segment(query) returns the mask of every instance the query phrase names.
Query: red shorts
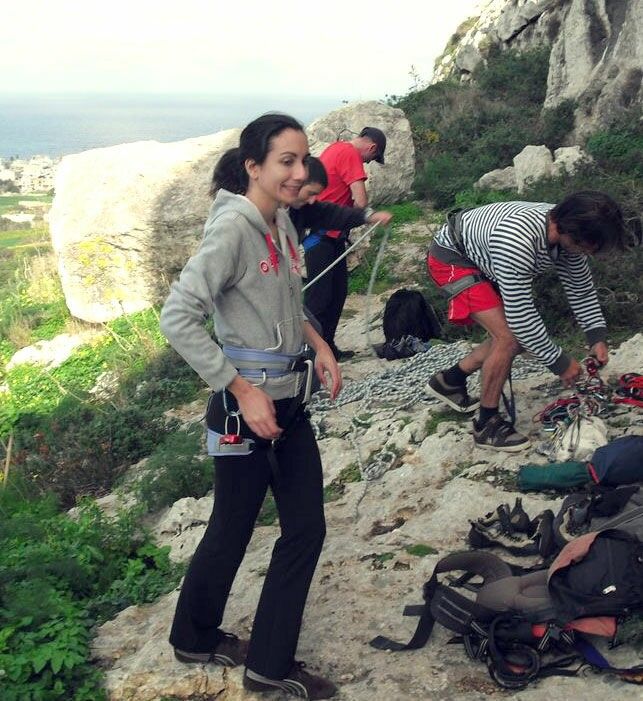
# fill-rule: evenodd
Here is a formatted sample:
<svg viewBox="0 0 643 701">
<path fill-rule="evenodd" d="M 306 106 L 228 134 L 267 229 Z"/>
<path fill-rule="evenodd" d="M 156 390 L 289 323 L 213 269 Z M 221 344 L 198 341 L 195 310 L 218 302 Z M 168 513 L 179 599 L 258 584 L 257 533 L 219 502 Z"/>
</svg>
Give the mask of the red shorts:
<svg viewBox="0 0 643 701">
<path fill-rule="evenodd" d="M 464 290 L 449 301 L 448 312 L 448 320 L 455 324 L 467 326 L 475 323 L 470 314 L 502 306 L 502 300 L 498 292 L 489 281 L 481 281 Z M 458 280 L 467 275 L 481 273 L 477 268 L 463 267 L 442 262 L 430 255 L 427 258 L 427 267 L 429 275 L 439 287 Z"/>
</svg>

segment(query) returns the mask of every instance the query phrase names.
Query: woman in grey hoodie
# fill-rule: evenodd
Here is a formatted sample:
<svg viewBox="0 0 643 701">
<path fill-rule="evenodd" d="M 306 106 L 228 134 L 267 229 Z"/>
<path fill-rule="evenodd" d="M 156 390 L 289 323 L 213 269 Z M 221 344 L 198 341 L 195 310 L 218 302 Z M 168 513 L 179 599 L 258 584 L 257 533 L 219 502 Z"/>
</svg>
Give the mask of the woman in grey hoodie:
<svg viewBox="0 0 643 701">
<path fill-rule="evenodd" d="M 341 388 L 341 373 L 331 350 L 306 319 L 302 309 L 301 274 L 296 232 L 283 206 L 295 201 L 307 176 L 308 142 L 300 123 L 287 115 L 267 114 L 248 124 L 241 134 L 239 148 L 223 157 L 213 176 L 219 188 L 206 223 L 203 243 L 174 283 L 161 315 L 161 329 L 173 346 L 214 391 L 207 414 L 210 434 L 221 437 L 215 448 L 215 496 L 212 517 L 188 569 L 177 604 L 170 640 L 179 661 L 229 665 L 246 664 L 243 686 L 254 691 L 282 690 L 309 699 L 330 698 L 337 689 L 330 681 L 308 672 L 294 659 L 304 606 L 325 534 L 321 461 L 312 430 L 303 411 L 295 411 L 305 378 L 299 357 L 306 342 L 316 353 L 315 370 L 334 398 Z M 269 485 L 273 491 L 282 532 L 274 547 L 249 642 L 220 629 L 226 602 Z M 267 368 L 249 368 L 244 356 L 265 358 Z M 206 331 L 205 322 L 212 315 L 217 344 Z"/>
</svg>

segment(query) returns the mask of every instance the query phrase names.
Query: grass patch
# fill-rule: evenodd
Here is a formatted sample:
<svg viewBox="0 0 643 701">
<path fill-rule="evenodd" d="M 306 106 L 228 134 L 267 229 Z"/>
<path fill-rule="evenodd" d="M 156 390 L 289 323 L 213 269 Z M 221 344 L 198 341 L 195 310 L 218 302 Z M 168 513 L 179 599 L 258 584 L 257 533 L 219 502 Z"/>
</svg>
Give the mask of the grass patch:
<svg viewBox="0 0 643 701">
<path fill-rule="evenodd" d="M 405 551 L 409 554 L 413 556 L 420 557 L 424 557 L 428 555 L 433 555 L 438 553 L 438 550 L 429 545 L 425 544 L 413 544 L 405 547 Z"/>
<path fill-rule="evenodd" d="M 455 467 L 450 471 L 449 475 L 449 479 L 453 479 L 461 475 L 475 464 L 473 461 L 463 461 L 457 463 Z"/>
<path fill-rule="evenodd" d="M 378 562 L 383 564 L 384 563 L 391 560 L 395 557 L 394 553 L 390 552 L 384 552 L 386 553 L 377 554 L 373 557 L 374 561 Z"/>
<path fill-rule="evenodd" d="M 427 420 L 425 424 L 425 431 L 427 436 L 435 434 L 439 425 L 444 422 L 449 421 L 455 421 L 459 423 L 462 423 L 469 420 L 471 416 L 452 410 L 447 410 L 445 411 L 436 413 L 431 415 Z"/>
<path fill-rule="evenodd" d="M 68 699 L 72 701 L 101 701 L 106 698 L 101 682 L 101 671 L 90 663 L 90 644 L 97 623 L 104 622 L 126 607 L 150 602 L 175 587 L 185 569 L 169 562 L 169 547 L 157 548 L 140 525 L 139 515 L 134 511 L 124 512 L 113 518 L 105 516 L 94 502 L 84 502 L 76 519 L 59 512 L 59 503 L 50 495 L 35 499 L 25 496 L 31 491 L 28 485 L 13 477 L 0 493 L 0 512 L 3 521 L 0 536 L 0 667 L 3 671 L 2 698 L 6 701 L 21 701 L 29 699 Z"/>
<path fill-rule="evenodd" d="M 387 290 L 400 281 L 391 269 L 397 259 L 397 255 L 393 252 L 394 244 L 403 244 L 404 240 L 399 231 L 404 224 L 420 220 L 425 212 L 417 202 L 404 202 L 398 204 L 387 206 L 386 209 L 393 214 L 387 250 L 378 268 L 373 288 L 373 293 L 378 294 Z M 367 292 L 374 265 L 385 231 L 384 227 L 377 227 L 371 236 L 369 248 L 359 266 L 349 273 L 348 288 L 349 294 L 363 294 Z"/>
<path fill-rule="evenodd" d="M 327 485 L 324 488 L 324 501 L 325 503 L 334 501 L 338 499 L 345 493 L 346 485 L 350 483 L 362 482 L 362 478 L 358 462 L 352 462 L 340 471 L 339 475 Z"/>
<path fill-rule="evenodd" d="M 21 194 L 4 195 L 0 196 L 0 215 L 1 215 L 13 212 L 19 209 L 19 201 L 41 202 L 51 204 L 53 199 L 52 195 L 45 193 L 41 194 L 31 194 L 19 195 Z"/>
</svg>

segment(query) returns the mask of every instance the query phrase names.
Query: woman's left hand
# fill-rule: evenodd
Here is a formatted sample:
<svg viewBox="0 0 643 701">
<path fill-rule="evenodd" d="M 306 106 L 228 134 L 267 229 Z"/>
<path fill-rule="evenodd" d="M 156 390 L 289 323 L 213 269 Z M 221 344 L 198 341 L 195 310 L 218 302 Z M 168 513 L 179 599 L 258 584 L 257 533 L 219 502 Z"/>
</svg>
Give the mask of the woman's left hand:
<svg viewBox="0 0 643 701">
<path fill-rule="evenodd" d="M 321 342 L 316 350 L 315 366 L 315 370 L 319 379 L 323 386 L 330 389 L 330 397 L 334 400 L 340 392 L 342 385 L 342 380 L 340 368 L 328 344 Z M 328 375 L 330 376 L 330 382 L 329 384 Z"/>
</svg>

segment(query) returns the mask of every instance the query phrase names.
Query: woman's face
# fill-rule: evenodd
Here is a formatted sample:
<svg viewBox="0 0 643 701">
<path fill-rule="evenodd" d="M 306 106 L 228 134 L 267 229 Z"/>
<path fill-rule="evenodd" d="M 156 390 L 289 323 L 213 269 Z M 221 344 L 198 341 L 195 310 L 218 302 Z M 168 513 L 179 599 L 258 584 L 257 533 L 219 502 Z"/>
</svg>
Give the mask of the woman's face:
<svg viewBox="0 0 643 701">
<path fill-rule="evenodd" d="M 250 180 L 248 195 L 258 194 L 275 202 L 290 205 L 298 198 L 301 187 L 308 177 L 307 161 L 309 154 L 307 137 L 303 131 L 288 128 L 271 139 L 267 155 L 262 165 L 252 161 L 247 161 L 246 166 Z"/>
</svg>

